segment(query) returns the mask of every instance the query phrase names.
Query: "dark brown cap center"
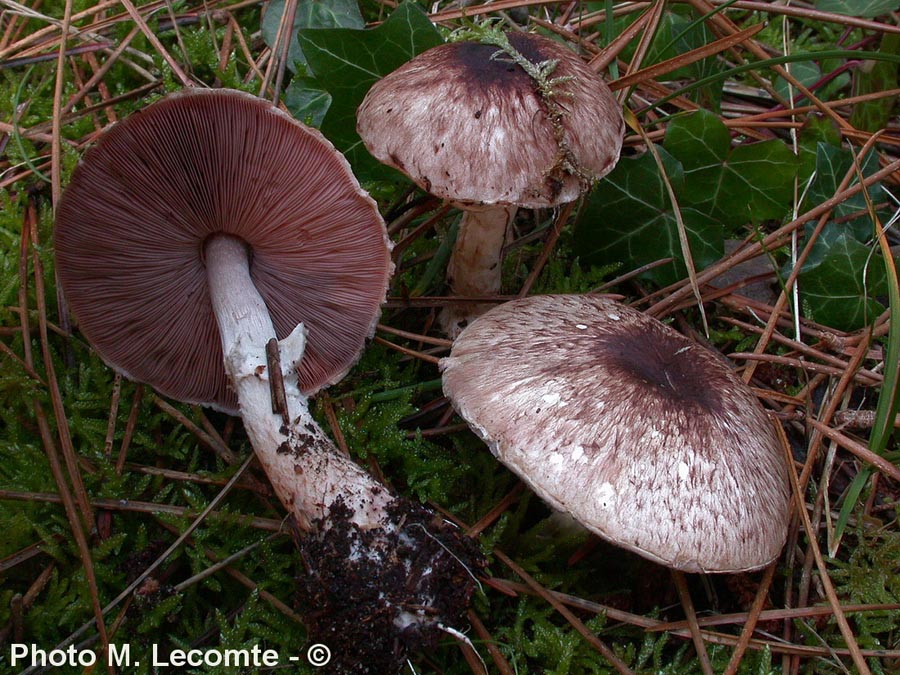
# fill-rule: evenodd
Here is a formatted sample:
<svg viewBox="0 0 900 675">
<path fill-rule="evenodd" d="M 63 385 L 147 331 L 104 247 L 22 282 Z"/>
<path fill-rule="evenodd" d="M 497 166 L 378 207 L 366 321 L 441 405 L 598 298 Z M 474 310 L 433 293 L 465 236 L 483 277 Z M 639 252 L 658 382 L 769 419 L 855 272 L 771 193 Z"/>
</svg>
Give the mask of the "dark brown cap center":
<svg viewBox="0 0 900 675">
<path fill-rule="evenodd" d="M 534 84 L 528 74 L 497 46 L 475 42 L 461 42 L 454 45 L 453 59 L 456 65 L 467 73 L 463 81 L 467 81 L 482 90 L 489 90 L 495 87 L 512 90 L 530 91 L 534 89 Z M 535 66 L 549 57 L 543 54 L 537 42 L 527 35 L 509 34 L 510 45 Z"/>
<path fill-rule="evenodd" d="M 672 404 L 684 407 L 696 406 L 713 413 L 721 412 L 721 399 L 704 374 L 697 374 L 697 362 L 690 342 L 663 334 L 651 334 L 636 331 L 632 333 L 604 335 L 598 339 L 599 358 L 608 364 L 610 369 L 620 375 L 623 380 L 623 385 L 643 389 L 648 395 L 670 400 Z"/>
</svg>

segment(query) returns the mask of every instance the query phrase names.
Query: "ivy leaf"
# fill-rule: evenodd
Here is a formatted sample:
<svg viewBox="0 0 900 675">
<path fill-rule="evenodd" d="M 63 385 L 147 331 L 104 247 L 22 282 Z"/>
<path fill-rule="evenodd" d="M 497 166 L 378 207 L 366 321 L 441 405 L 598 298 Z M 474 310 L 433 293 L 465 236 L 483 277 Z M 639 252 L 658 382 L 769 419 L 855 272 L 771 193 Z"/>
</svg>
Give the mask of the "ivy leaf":
<svg viewBox="0 0 900 675">
<path fill-rule="evenodd" d="M 686 276 L 675 216 L 658 166 L 650 152 L 635 158 L 624 158 L 610 174 L 597 185 L 585 205 L 575 231 L 575 245 L 581 259 L 586 263 L 600 265 L 622 262 L 630 269 L 670 256 L 675 262 L 649 270 L 643 276 L 662 285 L 668 284 Z M 681 202 L 680 196 L 684 188 L 684 173 L 681 164 L 663 149 L 658 149 L 667 175 L 677 195 L 695 266 L 700 270 L 723 255 L 724 230 L 718 222 L 690 204 Z"/>
<path fill-rule="evenodd" d="M 821 69 L 817 63 L 810 61 L 799 61 L 788 65 L 790 74 L 803 85 L 807 87 L 811 87 L 822 78 L 822 74 Z M 792 89 L 784 78 L 777 76 L 774 83 L 776 92 L 785 100 L 791 100 L 791 93 L 793 93 L 795 103 L 805 102 L 806 98 L 801 95 L 797 89 Z"/>
<path fill-rule="evenodd" d="M 832 227 L 824 229 L 810 258 L 799 276 L 799 283 L 801 302 L 806 313 L 815 321 L 840 330 L 852 331 L 867 325 L 884 310 L 884 306 L 875 298 L 887 292 L 887 287 L 884 266 L 878 255 L 843 228 Z"/>
<path fill-rule="evenodd" d="M 284 103 L 292 116 L 309 126 L 320 128 L 332 100 L 331 94 L 321 89 L 313 78 L 294 77 L 284 94 Z"/>
<path fill-rule="evenodd" d="M 819 144 L 834 146 L 841 146 L 842 138 L 836 124 L 828 118 L 811 116 L 804 124 L 799 137 L 799 145 L 801 166 L 799 176 L 801 184 L 805 184 L 816 170 Z"/>
<path fill-rule="evenodd" d="M 665 148 L 684 166 L 684 198 L 687 202 L 718 220 L 725 226 L 739 226 L 751 222 L 782 218 L 788 210 L 793 193 L 793 181 L 799 169 L 799 160 L 783 142 L 775 140 L 746 144 L 732 149 L 729 130 L 714 113 L 703 110 L 674 119 L 666 131 Z"/>
<path fill-rule="evenodd" d="M 305 66 L 307 62 L 297 38 L 297 32 L 302 29 L 333 28 L 339 27 L 361 29 L 365 24 L 358 7 L 356 0 L 299 0 L 292 24 L 287 66 L 293 72 L 298 72 L 298 66 Z M 270 48 L 275 46 L 279 28 L 285 8 L 286 0 L 270 0 L 261 23 L 261 33 L 265 42 Z"/>
<path fill-rule="evenodd" d="M 816 158 L 816 176 L 809 188 L 807 198 L 809 206 L 814 206 L 822 203 L 833 197 L 847 172 L 851 170 L 854 161 L 853 154 L 847 149 L 820 143 L 817 147 Z M 845 230 L 859 241 L 865 241 L 872 237 L 873 227 L 870 218 L 866 211 L 867 207 L 864 195 L 858 194 L 843 201 L 833 209 L 832 218 L 841 221 L 840 228 Z M 878 168 L 877 157 L 871 154 L 864 160 L 861 170 L 864 176 L 872 175 Z M 877 188 L 871 187 L 869 193 L 874 193 Z M 859 182 L 855 178 L 850 185 Z"/>
<path fill-rule="evenodd" d="M 853 70 L 853 95 L 861 95 L 889 90 L 897 85 L 899 68 L 896 62 L 884 61 L 864 61 L 859 68 Z M 854 105 L 849 122 L 854 128 L 873 132 L 888 127 L 897 102 L 897 97 L 879 97 L 873 100 L 863 101 Z M 900 35 L 887 33 L 882 36 L 879 52 L 896 55 L 900 54 Z"/>
<path fill-rule="evenodd" d="M 423 10 L 411 2 L 404 2 L 380 26 L 367 30 L 359 30 L 340 28 L 299 31 L 299 39 L 302 49 L 313 72 L 319 75 L 318 85 L 332 95 L 332 101 L 321 127 L 324 134 L 347 156 L 360 180 L 366 180 L 380 171 L 380 165 L 365 149 L 356 131 L 356 110 L 370 87 L 383 76 L 391 72 L 422 51 L 441 44 L 442 38 Z"/>
<path fill-rule="evenodd" d="M 897 0 L 820 0 L 816 4 L 816 9 L 822 11 L 851 16 L 862 17 L 876 17 L 897 10 L 900 6 Z"/>
</svg>

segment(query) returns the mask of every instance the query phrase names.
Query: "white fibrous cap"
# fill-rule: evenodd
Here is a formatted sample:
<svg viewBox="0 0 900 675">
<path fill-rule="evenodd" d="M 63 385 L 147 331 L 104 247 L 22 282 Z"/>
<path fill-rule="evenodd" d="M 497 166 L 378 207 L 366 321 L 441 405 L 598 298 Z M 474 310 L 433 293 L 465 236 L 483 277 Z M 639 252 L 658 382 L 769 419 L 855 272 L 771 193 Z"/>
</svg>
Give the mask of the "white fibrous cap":
<svg viewBox="0 0 900 675">
<path fill-rule="evenodd" d="M 555 59 L 557 63 L 547 77 L 557 80 L 550 98 L 563 112 L 557 127 L 548 112 L 547 96 L 541 94 L 534 79 L 495 46 L 471 41 L 443 44 L 422 53 L 373 85 L 357 112 L 357 129 L 367 148 L 379 160 L 402 171 L 424 189 L 441 198 L 463 204 L 512 204 L 528 208 L 550 207 L 575 200 L 594 182 L 610 171 L 618 160 L 625 128 L 621 108 L 603 80 L 572 51 L 559 42 L 533 34 L 508 33 L 511 46 L 535 66 Z M 576 166 L 560 166 L 563 155 Z"/>
<path fill-rule="evenodd" d="M 595 296 L 553 295 L 524 298 L 496 307 L 474 321 L 456 340 L 449 357 L 441 361 L 445 391 L 460 414 L 488 444 L 496 456 L 553 507 L 566 511 L 599 536 L 665 565 L 688 572 L 736 572 L 764 567 L 778 556 L 786 539 L 789 516 L 788 467 L 775 428 L 753 392 L 720 357 L 654 319 L 618 302 Z"/>
</svg>

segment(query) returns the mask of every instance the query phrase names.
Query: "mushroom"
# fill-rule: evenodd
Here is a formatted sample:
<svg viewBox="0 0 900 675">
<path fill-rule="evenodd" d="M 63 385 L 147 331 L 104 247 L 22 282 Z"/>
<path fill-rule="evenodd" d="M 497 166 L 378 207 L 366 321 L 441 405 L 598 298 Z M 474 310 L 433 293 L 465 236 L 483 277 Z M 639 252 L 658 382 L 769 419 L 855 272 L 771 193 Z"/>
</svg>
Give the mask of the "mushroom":
<svg viewBox="0 0 900 675">
<path fill-rule="evenodd" d="M 604 82 L 577 55 L 559 42 L 532 33 L 489 33 L 491 44 L 476 42 L 453 42 L 427 50 L 373 85 L 357 111 L 357 129 L 370 153 L 382 162 L 403 172 L 422 188 L 464 210 L 447 270 L 450 289 L 459 296 L 483 296 L 499 292 L 501 281 L 501 249 L 518 207 L 533 209 L 554 207 L 574 200 L 614 167 L 620 152 L 624 130 L 621 108 Z M 450 310 L 441 320 L 450 335 L 455 335 L 466 321 L 483 311 L 483 307 L 463 307 Z"/>
<path fill-rule="evenodd" d="M 261 99 L 231 90 L 193 90 L 166 97 L 110 128 L 79 163 L 57 211 L 55 238 L 58 277 L 81 331 L 109 366 L 174 398 L 241 414 L 252 445 L 280 500 L 301 528 L 314 534 L 301 539 L 301 549 L 322 554 L 305 556 L 318 603 L 312 627 L 320 633 L 347 631 L 346 660 L 360 656 L 353 644 L 368 613 L 378 613 L 384 625 L 375 622 L 365 630 L 366 646 L 386 652 L 359 659 L 370 663 L 394 662 L 396 634 L 429 636 L 441 621 L 456 622 L 465 608 L 467 571 L 459 572 L 460 561 L 473 560 L 466 540 L 423 508 L 396 496 L 338 450 L 309 414 L 307 396 L 342 377 L 358 357 L 366 338 L 372 334 L 391 273 L 390 245 L 375 203 L 360 187 L 343 157 L 320 135 Z M 353 580 L 362 578 L 382 592 L 373 606 L 355 602 Z M 417 556 L 435 556 L 434 578 L 416 572 Z M 451 592 L 442 591 L 439 571 L 462 585 Z M 321 597 L 321 578 L 342 578 L 348 583 L 328 585 L 329 597 Z M 443 610 L 429 616 L 422 608 L 435 606 Z M 398 590 L 397 574 L 409 582 Z"/>
<path fill-rule="evenodd" d="M 461 415 L 500 460 L 554 508 L 565 511 L 602 538 L 661 564 L 686 572 L 736 572 L 761 568 L 777 558 L 786 540 L 789 516 L 788 468 L 773 425 L 750 388 L 718 356 L 652 318 L 617 302 L 597 296 L 551 295 L 518 299 L 495 308 L 475 320 L 455 341 L 450 356 L 441 361 L 444 389 Z"/>
</svg>

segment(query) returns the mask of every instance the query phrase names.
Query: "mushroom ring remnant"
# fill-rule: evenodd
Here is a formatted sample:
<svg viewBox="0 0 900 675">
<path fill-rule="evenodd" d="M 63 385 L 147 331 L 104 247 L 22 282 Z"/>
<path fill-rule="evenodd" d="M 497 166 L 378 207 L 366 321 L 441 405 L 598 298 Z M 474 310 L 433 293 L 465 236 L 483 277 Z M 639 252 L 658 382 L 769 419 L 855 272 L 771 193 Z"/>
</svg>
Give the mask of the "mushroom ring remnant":
<svg viewBox="0 0 900 675">
<path fill-rule="evenodd" d="M 658 321 L 627 306 L 598 296 L 549 295 L 529 297 L 504 304 L 477 318 L 455 341 L 450 356 L 442 360 L 444 390 L 458 411 L 499 459 L 551 505 L 568 513 L 601 537 L 657 562 L 686 572 L 736 572 L 764 567 L 778 556 L 786 539 L 789 516 L 788 467 L 771 420 L 749 387 L 719 357 Z"/>
<path fill-rule="evenodd" d="M 625 129 L 621 108 L 600 75 L 591 70 L 578 55 L 558 41 L 537 35 L 516 32 L 489 34 L 491 44 L 470 41 L 449 43 L 427 50 L 373 85 L 357 111 L 357 129 L 368 150 L 376 159 L 405 173 L 423 189 L 460 207 L 464 213 L 446 272 L 453 293 L 464 296 L 485 296 L 499 292 L 501 279 L 500 255 L 508 227 L 518 208 L 550 208 L 575 200 L 616 165 Z M 452 336 L 469 317 L 466 309 L 444 316 L 445 327 Z"/>
<path fill-rule="evenodd" d="M 58 209 L 55 238 L 59 278 L 82 332 L 112 367 L 175 398 L 240 412 L 250 441 L 279 499 L 307 534 L 299 543 L 307 569 L 299 592 L 313 608 L 307 616 L 311 631 L 334 650 L 331 672 L 384 674 L 400 669 L 407 650 L 432 644 L 447 626 L 462 621 L 474 583 L 465 562 L 477 569 L 480 558 L 459 531 L 417 504 L 396 496 L 338 450 L 309 414 L 306 395 L 342 377 L 358 357 L 366 338 L 372 334 L 391 273 L 390 245 L 375 203 L 360 187 L 343 156 L 320 135 L 257 97 L 227 90 L 196 90 L 167 97 L 112 127 L 79 163 Z"/>
</svg>

